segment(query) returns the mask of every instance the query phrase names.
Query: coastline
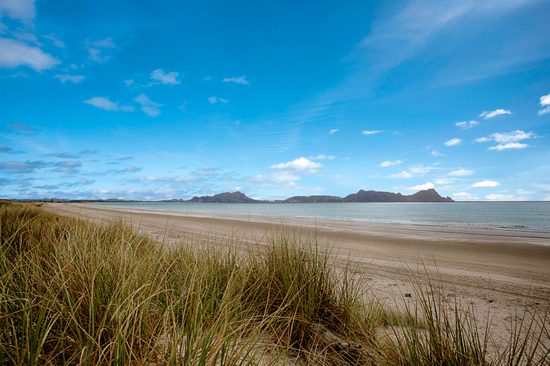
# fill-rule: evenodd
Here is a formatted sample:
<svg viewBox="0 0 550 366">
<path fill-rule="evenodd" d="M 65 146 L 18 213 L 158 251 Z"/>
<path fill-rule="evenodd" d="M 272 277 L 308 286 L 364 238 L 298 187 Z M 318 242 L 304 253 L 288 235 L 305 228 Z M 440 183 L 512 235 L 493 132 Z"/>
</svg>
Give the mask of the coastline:
<svg viewBox="0 0 550 366">
<path fill-rule="evenodd" d="M 314 238 L 319 246 L 327 249 L 341 263 L 349 263 L 354 272 L 366 279 L 366 292 L 373 293 L 383 301 L 392 302 L 403 298 L 403 294 L 414 292 L 415 280 L 436 279 L 448 297 L 473 308 L 479 316 L 488 316 L 502 337 L 497 343 L 504 342 L 513 312 L 527 308 L 531 311 L 546 313 L 550 310 L 550 247 L 547 237 L 530 236 L 523 232 L 491 230 L 457 231 L 431 227 L 415 227 L 395 225 L 369 225 L 344 222 L 290 219 L 281 220 L 253 217 L 247 219 L 237 218 L 187 215 L 168 213 L 117 210 L 84 204 L 60 204 L 45 204 L 44 209 L 60 214 L 101 222 L 108 222 L 119 219 L 132 226 L 139 232 L 167 245 L 213 245 L 230 242 L 244 249 L 269 243 L 269 236 L 282 232 L 295 237 Z"/>
</svg>

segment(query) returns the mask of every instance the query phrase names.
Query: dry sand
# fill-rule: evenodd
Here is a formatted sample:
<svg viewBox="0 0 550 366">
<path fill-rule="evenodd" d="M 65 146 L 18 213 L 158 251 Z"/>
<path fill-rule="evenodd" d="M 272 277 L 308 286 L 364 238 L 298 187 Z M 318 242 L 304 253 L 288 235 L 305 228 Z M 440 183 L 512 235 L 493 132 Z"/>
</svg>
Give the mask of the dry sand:
<svg viewBox="0 0 550 366">
<path fill-rule="evenodd" d="M 194 242 L 227 243 L 218 239 L 231 237 L 236 244 L 246 247 L 265 244 L 271 233 L 285 232 L 304 237 L 316 237 L 320 245 L 328 247 L 338 261 L 350 261 L 355 272 L 365 276 L 369 292 L 390 303 L 414 302 L 413 281 L 418 276 L 425 280 L 428 275 L 441 284 L 446 296 L 474 309 L 479 320 L 491 319 L 496 344 L 502 345 L 506 342 L 510 321 L 518 311 L 523 312 L 526 308 L 533 312 L 548 313 L 550 306 L 550 234 L 501 230 L 469 230 L 430 226 L 384 225 L 343 221 L 291 220 L 281 220 L 258 217 L 215 217 L 136 211 L 124 211 L 84 204 L 47 204 L 45 208 L 56 213 L 104 222 L 120 218 L 141 232 L 168 245 Z"/>
</svg>

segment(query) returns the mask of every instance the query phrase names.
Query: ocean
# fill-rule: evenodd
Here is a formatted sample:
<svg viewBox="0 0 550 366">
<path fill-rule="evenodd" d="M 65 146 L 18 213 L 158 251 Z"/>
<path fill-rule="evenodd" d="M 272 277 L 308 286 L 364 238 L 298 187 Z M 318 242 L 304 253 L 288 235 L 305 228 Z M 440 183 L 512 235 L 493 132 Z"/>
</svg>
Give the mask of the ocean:
<svg viewBox="0 0 550 366">
<path fill-rule="evenodd" d="M 249 204 L 169 202 L 117 202 L 113 203 L 96 203 L 100 206 L 131 210 L 176 213 L 191 215 L 236 216 L 247 218 L 255 217 L 316 219 L 323 220 L 338 220 L 377 223 L 421 225 L 430 225 L 484 229 L 502 229 L 550 233 L 550 202 L 465 202 L 443 203 L 258 203 Z"/>
</svg>

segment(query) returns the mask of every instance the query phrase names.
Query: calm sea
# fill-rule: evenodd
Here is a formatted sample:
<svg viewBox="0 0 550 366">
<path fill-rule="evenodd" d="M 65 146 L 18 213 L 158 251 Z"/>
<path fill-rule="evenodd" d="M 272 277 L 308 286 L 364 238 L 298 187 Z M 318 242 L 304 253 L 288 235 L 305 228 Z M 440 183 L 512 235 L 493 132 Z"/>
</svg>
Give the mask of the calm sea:
<svg viewBox="0 0 550 366">
<path fill-rule="evenodd" d="M 444 203 L 317 203 L 313 204 L 301 203 L 259 203 L 255 204 L 185 203 L 126 202 L 124 203 L 99 203 L 98 205 L 122 209 L 179 213 L 194 215 L 235 216 L 251 217 L 258 216 L 281 218 L 298 218 L 340 220 L 379 223 L 391 223 L 425 225 L 438 225 L 460 227 L 519 230 L 543 232 L 550 233 L 550 202 L 466 202 Z"/>
</svg>

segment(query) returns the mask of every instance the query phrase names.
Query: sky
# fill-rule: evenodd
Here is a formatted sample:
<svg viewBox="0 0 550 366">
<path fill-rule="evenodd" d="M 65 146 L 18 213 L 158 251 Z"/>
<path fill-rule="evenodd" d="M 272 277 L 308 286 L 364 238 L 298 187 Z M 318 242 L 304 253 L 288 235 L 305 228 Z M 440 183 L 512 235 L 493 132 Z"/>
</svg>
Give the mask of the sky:
<svg viewBox="0 0 550 366">
<path fill-rule="evenodd" d="M 239 190 L 254 198 L 272 199 L 315 194 L 346 195 L 364 188 L 410 194 L 430 187 L 457 200 L 550 200 L 550 1 L 545 0 L 273 1 L 145 1 L 0 0 L 0 198 L 133 199 L 157 200 L 180 199 Z"/>
</svg>

